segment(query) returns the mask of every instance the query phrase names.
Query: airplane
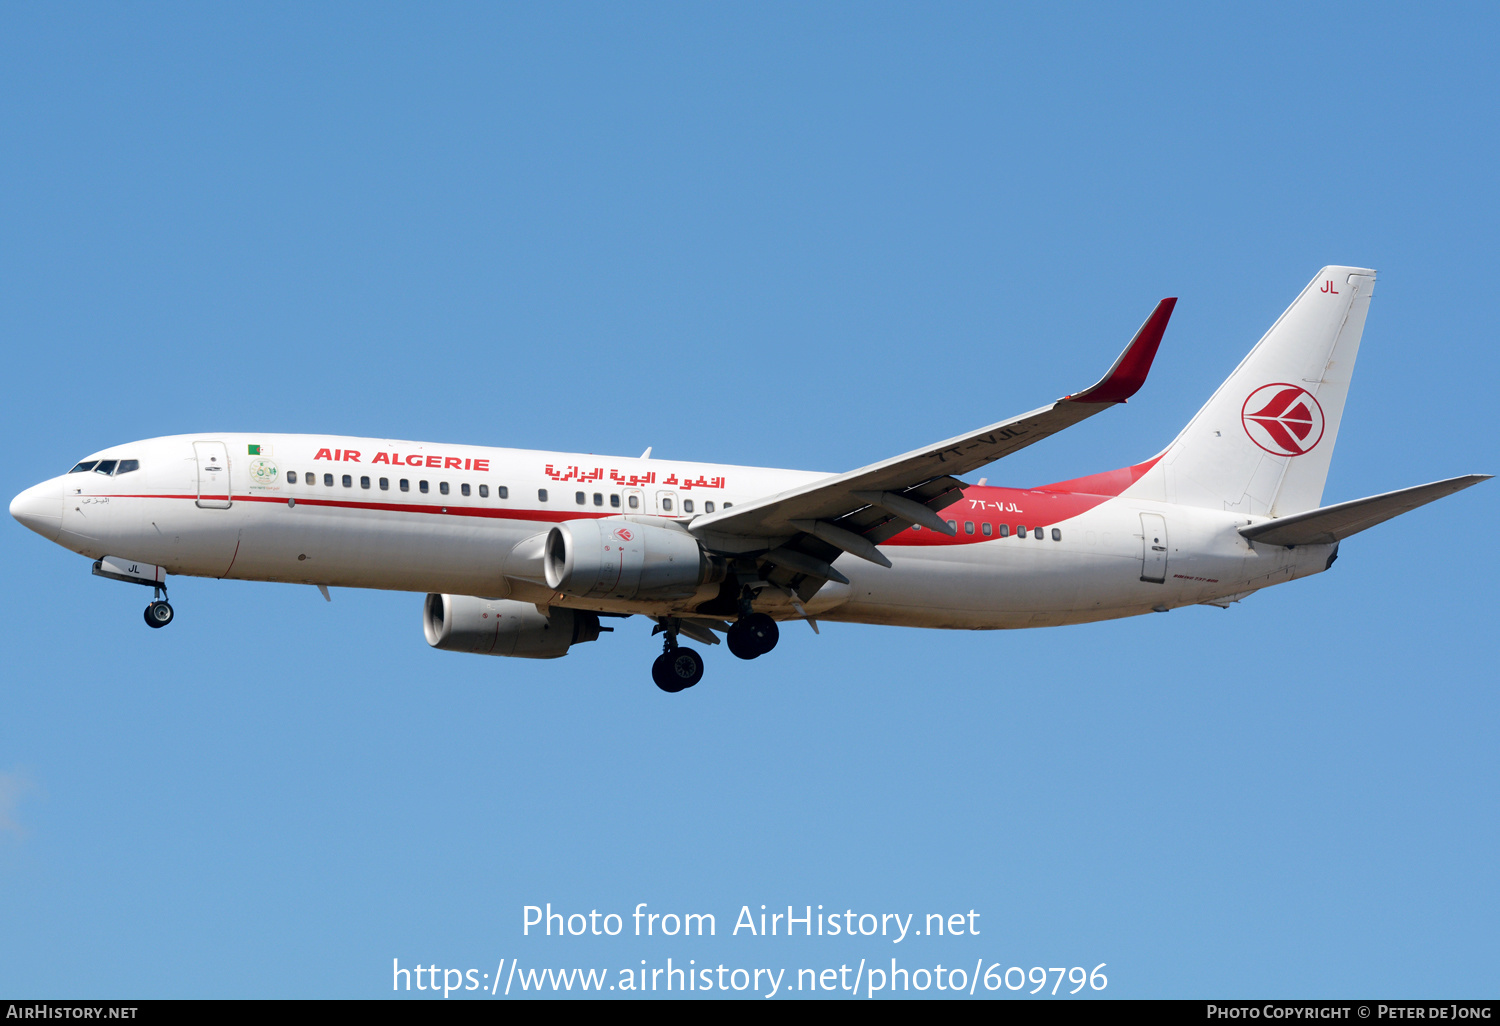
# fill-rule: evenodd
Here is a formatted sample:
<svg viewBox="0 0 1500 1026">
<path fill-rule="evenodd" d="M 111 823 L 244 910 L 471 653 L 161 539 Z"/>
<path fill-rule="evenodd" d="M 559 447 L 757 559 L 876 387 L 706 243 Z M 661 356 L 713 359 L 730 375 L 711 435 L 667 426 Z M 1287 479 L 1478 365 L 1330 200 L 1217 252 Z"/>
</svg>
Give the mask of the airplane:
<svg viewBox="0 0 1500 1026">
<path fill-rule="evenodd" d="M 753 660 L 777 646 L 780 620 L 830 621 L 947 629 L 1007 629 L 1075 624 L 1204 604 L 1226 608 L 1258 590 L 1328 570 L 1345 538 L 1490 477 L 1472 474 L 1326 506 L 1320 504 L 1375 280 L 1372 269 L 1330 265 L 1318 273 L 1170 445 L 1143 463 L 1026 489 L 965 482 L 961 477 L 1134 396 L 1146 379 L 1177 300 L 1162 299 L 1100 381 L 1033 411 L 841 475 L 652 458 L 650 448 L 639 459 L 330 435 L 207 433 L 155 438 L 106 448 L 15 497 L 9 511 L 23 526 L 94 561 L 93 574 L 154 589 L 143 618 L 154 629 L 172 623 L 168 574 L 314 585 L 424 592 L 423 627 L 430 646 L 447 651 L 551 659 L 610 630 L 601 620 L 645 615 L 664 638 L 651 675 L 660 689 L 675 694 L 700 682 L 705 663 L 683 637 Z"/>
</svg>

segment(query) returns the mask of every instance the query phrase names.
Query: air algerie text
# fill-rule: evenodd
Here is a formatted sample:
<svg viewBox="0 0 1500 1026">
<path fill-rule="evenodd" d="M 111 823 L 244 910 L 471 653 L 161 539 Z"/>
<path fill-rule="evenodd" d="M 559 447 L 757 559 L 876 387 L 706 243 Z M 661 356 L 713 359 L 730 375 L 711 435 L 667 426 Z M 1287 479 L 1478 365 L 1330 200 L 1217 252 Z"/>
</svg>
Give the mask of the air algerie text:
<svg viewBox="0 0 1500 1026">
<path fill-rule="evenodd" d="M 394 452 L 382 452 L 376 452 L 369 462 L 373 464 L 384 464 L 439 469 L 470 470 L 482 472 L 490 472 L 490 460 L 486 458 L 465 458 L 431 455 L 404 455 Z M 313 459 L 362 463 L 362 452 L 358 450 L 331 449 L 325 448 L 317 451 Z"/>
</svg>

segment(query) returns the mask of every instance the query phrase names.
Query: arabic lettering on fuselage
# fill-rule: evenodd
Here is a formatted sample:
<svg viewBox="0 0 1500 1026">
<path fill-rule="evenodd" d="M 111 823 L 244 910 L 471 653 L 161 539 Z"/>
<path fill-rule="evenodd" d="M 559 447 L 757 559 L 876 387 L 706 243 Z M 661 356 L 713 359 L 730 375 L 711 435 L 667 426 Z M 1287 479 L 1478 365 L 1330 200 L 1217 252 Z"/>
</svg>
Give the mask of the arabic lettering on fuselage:
<svg viewBox="0 0 1500 1026">
<path fill-rule="evenodd" d="M 657 471 L 649 471 L 643 474 L 627 474 L 617 469 L 585 468 L 570 466 L 560 469 L 548 463 L 544 469 L 544 474 L 553 481 L 587 483 L 604 481 L 623 486 L 639 486 L 657 484 L 676 487 L 686 490 L 697 488 L 724 489 L 726 478 L 701 475 L 694 477 L 686 473 L 680 478 L 674 471 L 659 481 Z"/>
</svg>

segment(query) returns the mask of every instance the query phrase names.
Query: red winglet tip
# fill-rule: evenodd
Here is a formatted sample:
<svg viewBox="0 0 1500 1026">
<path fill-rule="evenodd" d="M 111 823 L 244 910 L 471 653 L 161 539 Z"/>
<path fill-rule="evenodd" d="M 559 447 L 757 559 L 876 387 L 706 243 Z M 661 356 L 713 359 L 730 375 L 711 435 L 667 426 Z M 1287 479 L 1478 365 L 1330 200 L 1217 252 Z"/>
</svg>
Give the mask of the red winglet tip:
<svg viewBox="0 0 1500 1026">
<path fill-rule="evenodd" d="M 1107 374 L 1097 383 L 1084 391 L 1068 397 L 1071 401 L 1091 403 L 1123 403 L 1140 389 L 1145 381 L 1176 303 L 1176 296 L 1161 300 Z"/>
</svg>

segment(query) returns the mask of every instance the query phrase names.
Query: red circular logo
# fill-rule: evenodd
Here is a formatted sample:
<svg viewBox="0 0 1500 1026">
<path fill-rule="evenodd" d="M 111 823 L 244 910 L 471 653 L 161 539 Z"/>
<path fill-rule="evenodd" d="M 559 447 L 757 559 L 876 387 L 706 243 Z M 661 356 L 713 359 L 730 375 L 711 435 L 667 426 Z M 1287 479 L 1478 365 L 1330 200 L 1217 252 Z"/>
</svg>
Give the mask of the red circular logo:
<svg viewBox="0 0 1500 1026">
<path fill-rule="evenodd" d="M 1299 456 L 1313 449 L 1321 439 L 1324 429 L 1324 414 L 1315 397 L 1303 387 L 1287 383 L 1276 383 L 1263 386 L 1250 393 L 1242 408 L 1242 423 L 1247 434 L 1254 443 L 1265 451 L 1278 456 Z"/>
</svg>

